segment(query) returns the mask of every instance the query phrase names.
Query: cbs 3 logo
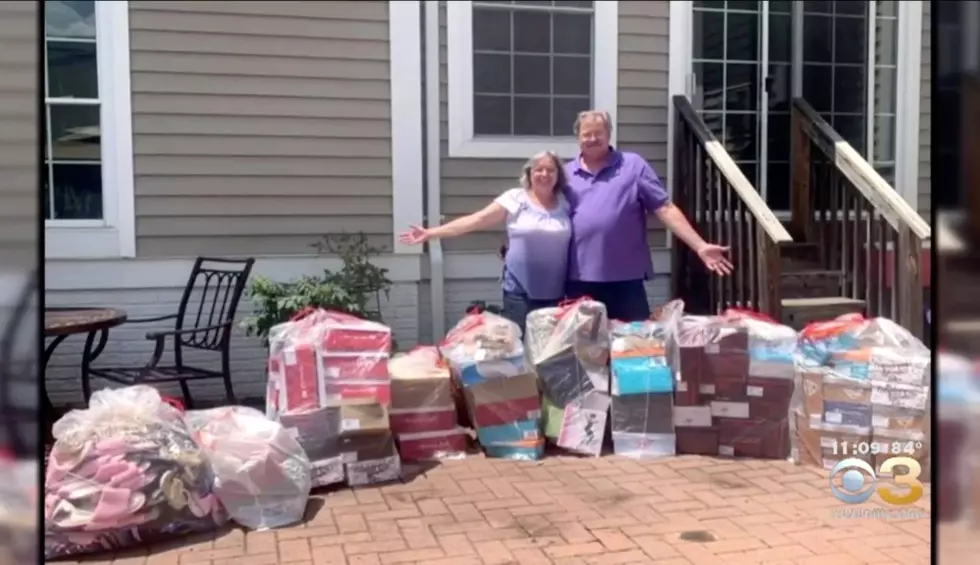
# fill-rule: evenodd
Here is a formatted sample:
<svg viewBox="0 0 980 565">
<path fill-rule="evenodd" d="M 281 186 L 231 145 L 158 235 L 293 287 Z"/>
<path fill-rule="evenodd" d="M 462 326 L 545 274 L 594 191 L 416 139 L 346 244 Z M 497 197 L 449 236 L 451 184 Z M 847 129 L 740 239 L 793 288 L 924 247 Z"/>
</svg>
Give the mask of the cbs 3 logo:
<svg viewBox="0 0 980 565">
<path fill-rule="evenodd" d="M 868 462 L 855 458 L 849 458 L 841 461 L 832 468 L 830 475 L 830 489 L 835 498 L 849 504 L 857 504 L 867 501 L 876 491 L 883 501 L 892 505 L 911 505 L 922 497 L 924 490 L 923 484 L 918 480 L 922 471 L 919 462 L 909 457 L 892 457 L 883 462 L 878 469 L 878 473 L 892 473 L 892 479 L 896 485 L 908 488 L 907 492 L 896 491 L 887 486 L 877 486 L 878 482 L 875 471 Z M 893 472 L 896 466 L 905 466 L 909 471 L 905 474 L 898 474 Z M 840 482 L 841 486 L 834 485 L 834 476 L 843 471 Z"/>
</svg>

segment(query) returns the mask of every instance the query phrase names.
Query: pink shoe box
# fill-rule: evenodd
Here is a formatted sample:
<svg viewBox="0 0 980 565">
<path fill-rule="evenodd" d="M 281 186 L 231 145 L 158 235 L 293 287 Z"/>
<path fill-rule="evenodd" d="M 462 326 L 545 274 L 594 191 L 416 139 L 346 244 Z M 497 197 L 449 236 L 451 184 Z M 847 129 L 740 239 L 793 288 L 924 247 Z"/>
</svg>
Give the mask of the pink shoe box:
<svg viewBox="0 0 980 565">
<path fill-rule="evenodd" d="M 442 407 L 417 409 L 395 409 L 390 411 L 391 431 L 396 434 L 414 434 L 428 432 L 446 432 L 454 430 L 457 425 L 457 416 L 455 405 L 450 405 Z"/>
<path fill-rule="evenodd" d="M 400 455 L 404 461 L 421 461 L 439 459 L 448 455 L 466 453 L 469 435 L 465 428 L 458 427 L 449 431 L 426 432 L 397 435 Z"/>
</svg>

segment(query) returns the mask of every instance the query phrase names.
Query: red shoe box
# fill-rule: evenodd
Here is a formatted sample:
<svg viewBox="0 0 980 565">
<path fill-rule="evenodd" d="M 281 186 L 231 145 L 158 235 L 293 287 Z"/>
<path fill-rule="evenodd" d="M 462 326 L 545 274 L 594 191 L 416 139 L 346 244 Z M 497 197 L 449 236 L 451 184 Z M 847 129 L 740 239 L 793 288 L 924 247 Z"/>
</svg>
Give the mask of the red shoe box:
<svg viewBox="0 0 980 565">
<path fill-rule="evenodd" d="M 466 452 L 469 435 L 464 428 L 456 428 L 448 431 L 414 433 L 410 434 L 404 434 L 397 436 L 399 447 L 399 453 L 404 461 L 420 461 L 436 459 L 446 455 Z"/>
<path fill-rule="evenodd" d="M 316 367 L 316 354 L 312 344 L 301 344 L 294 346 L 286 346 L 279 355 L 283 389 L 280 393 L 280 401 L 283 402 L 282 411 L 287 412 L 306 409 L 316 408 L 320 406 L 318 379 Z"/>
<path fill-rule="evenodd" d="M 320 341 L 321 350 L 327 352 L 346 352 L 391 353 L 391 329 L 379 323 L 365 320 L 352 316 L 335 312 L 329 312 L 330 326 L 328 330 L 323 332 Z"/>
<path fill-rule="evenodd" d="M 389 356 L 385 353 L 319 353 L 319 367 L 322 371 L 321 378 L 339 380 L 380 380 L 389 378 L 388 362 Z"/>
<path fill-rule="evenodd" d="M 444 432 L 454 430 L 457 425 L 457 417 L 455 405 L 446 407 L 412 410 L 408 409 L 392 410 L 390 414 L 391 429 L 394 434 L 412 434 L 428 432 Z"/>
<path fill-rule="evenodd" d="M 524 420 L 541 418 L 541 408 L 540 397 L 535 396 L 527 398 L 504 400 L 496 402 L 472 405 L 470 411 L 473 425 L 479 428 L 505 425 Z"/>
</svg>

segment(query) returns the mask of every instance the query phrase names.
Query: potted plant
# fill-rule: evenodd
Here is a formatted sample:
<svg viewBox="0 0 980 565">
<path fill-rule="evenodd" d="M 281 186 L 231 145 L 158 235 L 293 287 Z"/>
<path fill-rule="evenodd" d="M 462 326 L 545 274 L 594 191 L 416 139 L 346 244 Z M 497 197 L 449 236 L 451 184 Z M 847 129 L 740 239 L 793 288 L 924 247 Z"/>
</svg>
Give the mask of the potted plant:
<svg viewBox="0 0 980 565">
<path fill-rule="evenodd" d="M 318 242 L 311 245 L 321 254 L 331 253 L 342 260 L 342 268 L 335 272 L 326 268 L 321 276 L 304 276 L 294 281 L 276 282 L 266 277 L 256 275 L 245 293 L 253 305 L 253 311 L 242 323 L 247 335 L 259 337 L 268 347 L 268 334 L 272 327 L 286 321 L 305 308 L 320 308 L 348 313 L 362 318 L 381 322 L 380 299 L 382 294 L 388 299 L 392 283 L 387 277 L 387 270 L 371 263 L 370 259 L 378 254 L 380 250 L 371 247 L 363 234 L 326 235 Z"/>
</svg>

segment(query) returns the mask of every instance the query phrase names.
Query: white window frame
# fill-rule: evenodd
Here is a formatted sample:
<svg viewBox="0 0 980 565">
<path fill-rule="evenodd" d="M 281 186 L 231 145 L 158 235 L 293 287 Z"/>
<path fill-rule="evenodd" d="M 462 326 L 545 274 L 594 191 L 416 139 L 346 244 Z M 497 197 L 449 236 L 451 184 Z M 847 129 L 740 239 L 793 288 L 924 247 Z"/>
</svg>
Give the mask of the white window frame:
<svg viewBox="0 0 980 565">
<path fill-rule="evenodd" d="M 923 6 L 922 0 L 904 0 L 898 2 L 897 41 L 895 150 L 895 189 L 914 210 L 918 211 L 920 140 L 920 111 Z M 869 18 L 871 25 L 870 39 L 874 39 L 874 18 Z M 868 121 L 869 129 L 874 127 L 874 115 Z M 868 153 L 869 159 L 873 157 L 873 153 Z"/>
<path fill-rule="evenodd" d="M 494 137 L 474 135 L 473 116 L 473 51 L 472 22 L 473 2 L 469 0 L 454 0 L 446 3 L 448 107 L 448 157 L 475 158 L 522 159 L 541 151 L 550 150 L 567 159 L 578 154 L 578 146 L 568 123 L 569 136 L 547 137 L 507 136 Z M 616 143 L 618 71 L 618 0 L 602 0 L 594 2 L 593 108 L 609 112 L 613 122 L 612 145 Z"/>
<path fill-rule="evenodd" d="M 130 62 L 129 17 L 129 1 L 95 1 L 96 41 L 100 114 L 103 220 L 45 220 L 45 259 L 78 259 L 131 258 L 136 256 Z"/>
</svg>

